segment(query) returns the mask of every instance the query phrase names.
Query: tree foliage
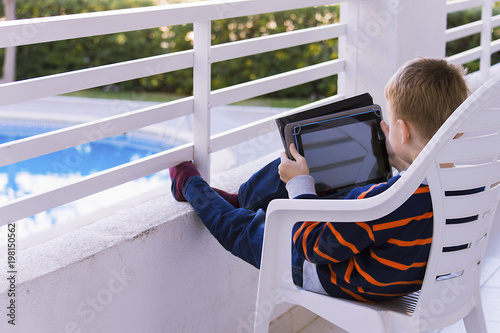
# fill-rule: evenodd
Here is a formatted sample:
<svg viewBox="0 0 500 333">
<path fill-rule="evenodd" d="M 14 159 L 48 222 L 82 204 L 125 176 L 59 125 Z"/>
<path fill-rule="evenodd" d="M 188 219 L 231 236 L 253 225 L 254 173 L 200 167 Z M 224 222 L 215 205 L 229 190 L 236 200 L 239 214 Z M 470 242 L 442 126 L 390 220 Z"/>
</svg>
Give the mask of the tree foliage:
<svg viewBox="0 0 500 333">
<path fill-rule="evenodd" d="M 151 29 L 23 46 L 17 47 L 17 79 L 20 80 L 48 75 L 185 50 L 193 48 L 193 24 L 186 25 L 170 26 Z M 211 83 L 214 90 L 338 58 L 338 43 L 337 38 L 323 41 L 212 64 L 212 73 Z M 339 18 L 339 6 L 324 6 L 212 21 L 212 45 L 215 45 L 264 36 L 337 22 Z M 154 5 L 154 0 L 25 0 L 16 2 L 16 15 L 17 19 L 102 11 Z M 193 87 L 193 79 L 192 68 L 179 71 L 146 77 L 131 81 L 118 83 L 105 89 L 133 90 L 137 89 L 191 95 Z M 336 77 L 331 77 L 281 91 L 271 94 L 275 97 L 320 97 L 334 95 L 337 90 Z M 478 7 L 448 15 L 448 28 L 479 20 L 482 10 Z M 447 43 L 446 54 L 451 55 L 476 47 L 480 42 L 480 33 Z M 471 72 L 477 70 L 480 65 L 478 61 L 467 64 Z M 500 27 L 493 30 L 493 40 L 500 38 Z M 500 61 L 500 55 L 494 54 L 492 58 L 493 63 Z M 500 7 L 494 6 L 494 15 L 500 13 Z M 3 62 L 4 50 L 0 50 L 0 63 Z M 4 14 L 0 6 L 0 17 Z"/>
<path fill-rule="evenodd" d="M 117 62 L 191 49 L 193 45 L 192 24 L 182 25 L 70 40 L 17 47 L 17 79 L 24 79 L 104 65 Z M 314 64 L 323 61 L 337 58 L 337 40 L 335 39 L 213 64 L 212 69 L 212 89 L 217 89 Z M 212 22 L 212 41 L 213 45 L 331 23 L 338 21 L 338 5 L 299 10 L 221 20 Z M 17 2 L 16 15 L 17 19 L 72 14 L 153 5 L 151 0 L 75 0 L 55 1 L 24 0 Z M 112 88 L 119 89 L 133 89 L 138 86 L 149 91 L 163 91 L 189 95 L 193 89 L 192 69 L 147 77 L 129 82 L 118 83 Z M 308 97 L 312 95 L 324 96 L 336 93 L 336 80 L 331 78 L 273 94 L 277 96 L 287 96 Z"/>
</svg>

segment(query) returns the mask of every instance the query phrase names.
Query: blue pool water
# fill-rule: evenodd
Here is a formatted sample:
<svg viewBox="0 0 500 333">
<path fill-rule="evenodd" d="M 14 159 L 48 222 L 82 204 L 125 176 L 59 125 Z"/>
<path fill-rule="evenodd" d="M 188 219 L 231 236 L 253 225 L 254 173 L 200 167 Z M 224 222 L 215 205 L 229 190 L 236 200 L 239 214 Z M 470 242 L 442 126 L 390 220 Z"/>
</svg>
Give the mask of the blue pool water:
<svg viewBox="0 0 500 333">
<path fill-rule="evenodd" d="M 132 136 L 129 133 L 85 144 L 28 160 L 11 165 L 0 167 L 0 203 L 4 203 L 29 194 L 47 190 L 79 178 L 157 153 L 165 149 L 152 138 Z M 107 203 L 111 204 L 120 200 L 120 195 L 145 189 L 157 184 L 168 180 L 168 172 L 162 172 L 136 181 L 136 189 L 131 190 L 134 185 L 128 184 L 128 188 L 124 190 L 117 189 L 114 193 L 108 195 L 87 203 L 78 201 L 64 206 L 55 208 L 48 211 L 23 220 L 22 224 L 27 233 L 32 233 L 39 229 L 43 229 L 50 225 L 69 222 L 96 209 L 105 208 Z M 53 130 L 49 128 L 10 128 L 6 126 L 0 126 L 0 144 Z"/>
<path fill-rule="evenodd" d="M 115 137 L 85 144 L 76 147 L 53 153 L 17 163 L 12 166 L 8 166 L 0 167 L 0 172 L 9 173 L 9 177 L 14 177 L 17 173 L 25 171 L 35 175 L 56 174 L 62 175 L 75 173 L 84 176 L 129 162 L 162 151 L 151 142 L 134 142 L 125 136 Z M 4 135 L 0 134 L 0 144 L 7 142 L 24 138 L 23 136 L 18 136 Z"/>
</svg>

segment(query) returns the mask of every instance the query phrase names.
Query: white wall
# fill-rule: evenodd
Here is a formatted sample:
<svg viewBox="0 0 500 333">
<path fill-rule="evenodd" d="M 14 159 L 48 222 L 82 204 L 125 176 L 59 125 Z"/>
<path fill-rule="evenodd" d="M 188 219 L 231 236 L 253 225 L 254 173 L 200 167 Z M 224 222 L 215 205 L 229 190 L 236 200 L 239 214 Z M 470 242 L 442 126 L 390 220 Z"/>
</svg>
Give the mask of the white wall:
<svg viewBox="0 0 500 333">
<path fill-rule="evenodd" d="M 225 251 L 209 233 L 187 203 L 176 203 L 170 194 L 68 233 L 41 245 L 26 250 L 18 254 L 17 261 L 18 272 L 16 286 L 16 327 L 7 324 L 6 316 L 8 281 L 0 280 L 1 332 L 250 332 L 253 320 L 258 274 L 258 270 Z M 273 154 L 255 163 L 232 170 L 219 180 L 218 185 L 232 191 L 255 170 L 272 158 Z M 0 267 L 5 268 L 7 264 L 2 260 Z"/>
<path fill-rule="evenodd" d="M 369 92 L 373 97 L 375 103 L 380 105 L 385 111 L 384 87 L 393 74 L 406 62 L 419 56 L 434 57 L 445 57 L 446 1 L 426 0 L 356 0 L 345 3 L 341 9 L 341 20 L 348 24 L 346 36 L 346 44 L 339 51 L 348 58 L 346 73 L 339 77 L 345 88 L 344 95 L 349 96 Z"/>
</svg>

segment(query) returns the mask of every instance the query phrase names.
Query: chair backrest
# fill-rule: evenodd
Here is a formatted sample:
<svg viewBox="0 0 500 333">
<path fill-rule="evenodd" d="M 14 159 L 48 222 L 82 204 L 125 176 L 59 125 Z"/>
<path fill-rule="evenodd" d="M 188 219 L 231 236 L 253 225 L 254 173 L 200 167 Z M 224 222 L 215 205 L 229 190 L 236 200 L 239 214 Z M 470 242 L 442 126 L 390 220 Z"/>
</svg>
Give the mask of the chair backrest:
<svg viewBox="0 0 500 333">
<path fill-rule="evenodd" d="M 473 308 L 479 300 L 474 298 L 479 289 L 481 262 L 484 256 L 488 237 L 500 195 L 500 75 L 489 81 L 471 95 L 450 117 L 431 140 L 407 172 L 402 178 L 412 177 L 415 170 L 424 166 L 431 193 L 434 215 L 434 226 L 432 247 L 423 287 L 420 293 L 416 311 L 422 329 L 433 329 L 433 322 L 437 320 L 452 323 L 459 320 Z"/>
</svg>

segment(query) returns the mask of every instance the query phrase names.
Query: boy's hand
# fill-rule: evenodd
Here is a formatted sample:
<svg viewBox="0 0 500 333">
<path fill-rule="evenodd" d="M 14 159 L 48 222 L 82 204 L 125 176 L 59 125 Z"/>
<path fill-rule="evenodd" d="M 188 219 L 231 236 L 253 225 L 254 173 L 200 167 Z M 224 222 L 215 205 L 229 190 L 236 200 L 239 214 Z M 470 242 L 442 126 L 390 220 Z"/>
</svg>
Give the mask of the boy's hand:
<svg viewBox="0 0 500 333">
<path fill-rule="evenodd" d="M 389 127 L 387 123 L 383 120 L 382 120 L 380 124 L 383 132 L 386 137 L 386 147 L 389 158 L 389 161 L 390 165 L 397 169 L 399 173 L 400 172 L 407 168 L 410 164 L 401 159 L 398 155 L 396 155 L 389 141 Z"/>
<path fill-rule="evenodd" d="M 299 154 L 294 144 L 290 144 L 290 152 L 295 161 L 291 160 L 287 157 L 286 152 L 282 152 L 280 156 L 281 160 L 281 164 L 279 165 L 278 172 L 282 181 L 286 183 L 290 180 L 296 176 L 301 175 L 309 175 L 309 169 L 306 160 L 303 156 Z"/>
</svg>

